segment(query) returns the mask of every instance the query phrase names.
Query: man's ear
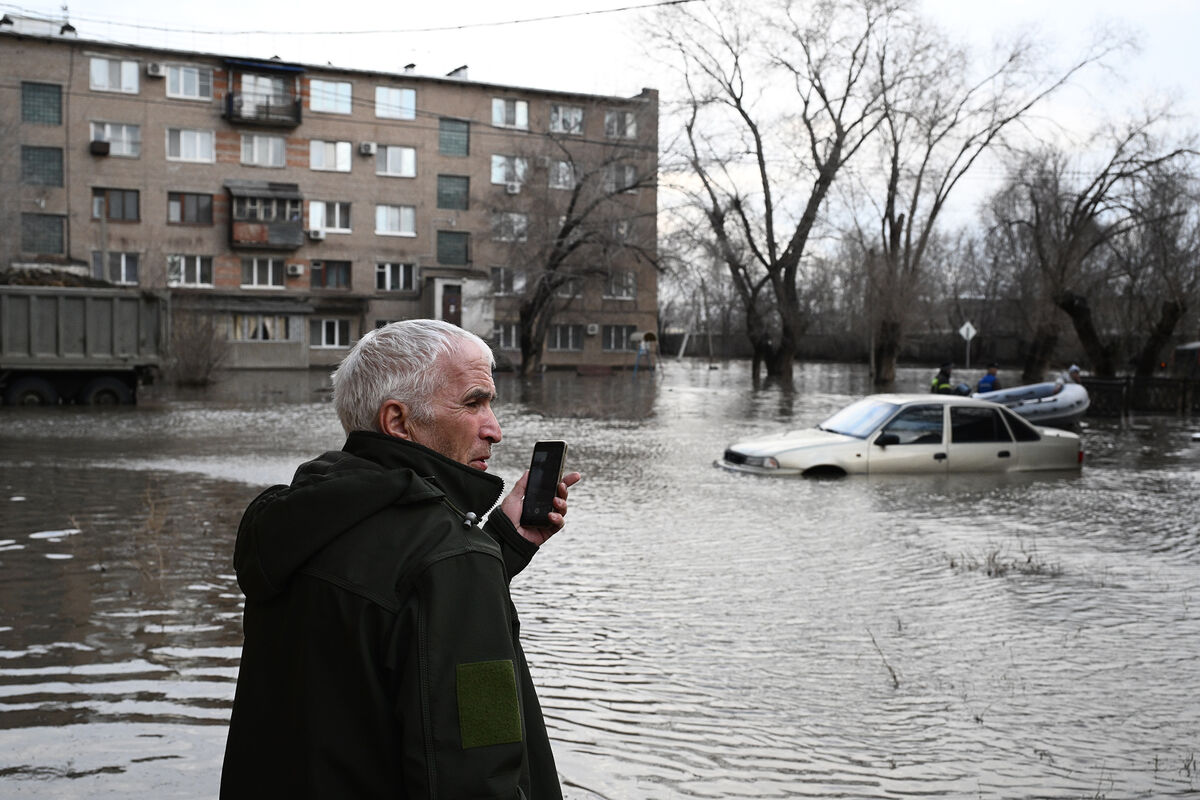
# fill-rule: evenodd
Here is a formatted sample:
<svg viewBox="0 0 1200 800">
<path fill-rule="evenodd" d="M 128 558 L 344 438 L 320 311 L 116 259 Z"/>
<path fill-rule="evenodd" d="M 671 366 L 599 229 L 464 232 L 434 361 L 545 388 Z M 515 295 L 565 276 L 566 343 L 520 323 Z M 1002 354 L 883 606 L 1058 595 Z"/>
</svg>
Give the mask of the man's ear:
<svg viewBox="0 0 1200 800">
<path fill-rule="evenodd" d="M 412 437 L 410 429 L 410 415 L 406 405 L 394 399 L 389 399 L 381 405 L 377 419 L 379 430 L 386 435 L 411 441 Z"/>
</svg>

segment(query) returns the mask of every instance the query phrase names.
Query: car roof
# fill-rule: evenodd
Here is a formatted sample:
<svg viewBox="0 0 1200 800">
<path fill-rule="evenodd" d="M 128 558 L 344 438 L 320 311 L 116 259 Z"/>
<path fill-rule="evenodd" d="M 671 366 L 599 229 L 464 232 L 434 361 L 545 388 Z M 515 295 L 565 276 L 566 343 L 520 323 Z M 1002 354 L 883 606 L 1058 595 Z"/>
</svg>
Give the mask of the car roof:
<svg viewBox="0 0 1200 800">
<path fill-rule="evenodd" d="M 997 404 L 984 400 L 961 395 L 952 395 L 928 393 L 884 393 L 871 395 L 862 399 L 898 404 L 920 403 L 929 404 L 958 405 L 984 406 L 991 407 Z"/>
</svg>

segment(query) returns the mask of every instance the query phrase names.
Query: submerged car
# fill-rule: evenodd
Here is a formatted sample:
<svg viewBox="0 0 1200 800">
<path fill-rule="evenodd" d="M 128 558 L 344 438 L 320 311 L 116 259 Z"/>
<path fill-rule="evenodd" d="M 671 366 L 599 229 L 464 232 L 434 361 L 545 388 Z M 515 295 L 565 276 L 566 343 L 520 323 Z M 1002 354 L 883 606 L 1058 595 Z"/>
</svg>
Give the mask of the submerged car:
<svg viewBox="0 0 1200 800">
<path fill-rule="evenodd" d="M 995 472 L 1080 469 L 1084 458 L 1080 436 L 1070 431 L 1035 426 L 1002 405 L 968 397 L 922 394 L 883 394 L 866 397 L 844 408 L 814 428 L 783 433 L 730 445 L 716 465 L 732 470 L 761 474 L 842 475 L 847 474 Z"/>
</svg>

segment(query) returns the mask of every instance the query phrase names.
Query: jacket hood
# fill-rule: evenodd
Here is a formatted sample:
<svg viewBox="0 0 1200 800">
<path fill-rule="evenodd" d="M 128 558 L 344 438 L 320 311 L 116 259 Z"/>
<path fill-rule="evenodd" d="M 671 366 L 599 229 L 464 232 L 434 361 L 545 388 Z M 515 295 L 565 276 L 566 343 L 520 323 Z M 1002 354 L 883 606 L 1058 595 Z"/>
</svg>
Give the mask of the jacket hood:
<svg viewBox="0 0 1200 800">
<path fill-rule="evenodd" d="M 505 485 L 500 478 L 454 461 L 421 445 L 372 432 L 353 432 L 341 451 L 329 451 L 299 467 L 290 486 L 278 485 L 267 489 L 252 502 L 241 520 L 235 545 L 234 564 L 239 584 L 248 599 L 266 600 L 282 591 L 292 576 L 315 554 L 354 526 L 389 506 L 440 500 L 444 498 L 462 512 L 473 512 L 480 518 L 495 505 Z"/>
</svg>

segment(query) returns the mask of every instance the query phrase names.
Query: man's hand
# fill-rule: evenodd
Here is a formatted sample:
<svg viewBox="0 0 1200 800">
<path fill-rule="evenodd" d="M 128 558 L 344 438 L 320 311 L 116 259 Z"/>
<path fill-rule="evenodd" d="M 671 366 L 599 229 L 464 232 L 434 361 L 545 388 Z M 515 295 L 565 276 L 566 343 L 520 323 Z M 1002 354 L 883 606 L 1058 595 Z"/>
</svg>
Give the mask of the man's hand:
<svg viewBox="0 0 1200 800">
<path fill-rule="evenodd" d="M 567 500 L 569 488 L 583 478 L 580 472 L 574 472 L 564 475 L 558 486 L 557 494 L 553 501 L 554 510 L 548 515 L 549 525 L 545 527 L 523 527 L 520 523 L 523 502 L 529 474 L 527 469 L 500 505 L 500 509 L 512 522 L 522 537 L 535 544 L 540 546 L 563 527 L 568 505 Z"/>
</svg>

